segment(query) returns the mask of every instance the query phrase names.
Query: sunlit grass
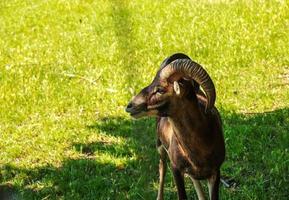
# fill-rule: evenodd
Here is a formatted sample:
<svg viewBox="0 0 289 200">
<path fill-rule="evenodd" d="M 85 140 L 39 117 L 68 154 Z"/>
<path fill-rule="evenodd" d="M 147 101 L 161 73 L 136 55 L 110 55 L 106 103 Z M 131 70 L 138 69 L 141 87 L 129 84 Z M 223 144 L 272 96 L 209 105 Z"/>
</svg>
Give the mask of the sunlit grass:
<svg viewBox="0 0 289 200">
<path fill-rule="evenodd" d="M 224 165 L 222 173 L 237 179 L 239 186 L 234 190 L 222 188 L 221 193 L 222 199 L 285 199 L 289 196 L 286 185 L 288 180 L 289 84 L 289 10 L 287 1 L 134 1 L 52 0 L 48 1 L 36 0 L 31 1 L 1 0 L 0 5 L 0 161 L 1 168 L 0 181 L 3 185 L 11 184 L 15 192 L 27 199 L 155 199 L 158 185 L 158 156 L 155 147 L 155 128 L 153 120 L 132 121 L 124 111 L 124 107 L 134 93 L 150 83 L 163 59 L 175 52 L 183 52 L 205 67 L 214 80 L 217 91 L 217 106 L 222 113 L 227 149 L 227 161 Z M 166 198 L 175 200 L 176 196 L 172 177 L 169 171 L 166 184 Z M 190 197 L 196 197 L 192 185 L 188 184 L 187 189 Z"/>
</svg>

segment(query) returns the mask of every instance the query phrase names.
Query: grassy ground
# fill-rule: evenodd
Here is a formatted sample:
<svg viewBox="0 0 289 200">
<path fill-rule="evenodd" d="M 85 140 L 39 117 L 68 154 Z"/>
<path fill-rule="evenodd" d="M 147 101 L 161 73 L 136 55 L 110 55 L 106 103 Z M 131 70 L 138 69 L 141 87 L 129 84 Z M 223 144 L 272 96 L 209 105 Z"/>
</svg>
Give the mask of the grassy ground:
<svg viewBox="0 0 289 200">
<path fill-rule="evenodd" d="M 155 199 L 158 185 L 158 156 L 155 147 L 155 130 L 153 118 L 133 122 L 124 111 L 124 107 L 132 95 L 151 81 L 161 62 L 165 57 L 175 52 L 184 52 L 205 67 L 214 80 L 217 90 L 217 106 L 220 110 L 224 123 L 227 152 L 227 160 L 222 169 L 222 173 L 234 178 L 239 184 L 234 190 L 221 187 L 221 199 L 287 199 L 289 195 L 288 189 L 289 171 L 289 47 L 289 7 L 286 1 L 175 1 L 167 1 L 49 0 L 1 0 L 0 5 L 0 170 L 0 194 L 5 189 L 13 191 L 18 198 L 32 199 Z M 170 171 L 167 176 L 165 194 L 167 199 L 176 199 L 176 191 Z M 191 199 L 197 198 L 192 185 L 187 179 L 187 190 Z"/>
</svg>

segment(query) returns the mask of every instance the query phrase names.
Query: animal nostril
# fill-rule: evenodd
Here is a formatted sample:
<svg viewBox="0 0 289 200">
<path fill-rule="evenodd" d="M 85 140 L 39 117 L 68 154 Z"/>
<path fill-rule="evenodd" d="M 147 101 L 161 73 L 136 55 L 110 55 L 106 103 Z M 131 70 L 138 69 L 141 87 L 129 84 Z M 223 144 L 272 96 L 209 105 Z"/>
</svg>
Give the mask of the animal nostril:
<svg viewBox="0 0 289 200">
<path fill-rule="evenodd" d="M 130 102 L 127 106 L 127 108 L 132 108 L 133 104 Z"/>
</svg>

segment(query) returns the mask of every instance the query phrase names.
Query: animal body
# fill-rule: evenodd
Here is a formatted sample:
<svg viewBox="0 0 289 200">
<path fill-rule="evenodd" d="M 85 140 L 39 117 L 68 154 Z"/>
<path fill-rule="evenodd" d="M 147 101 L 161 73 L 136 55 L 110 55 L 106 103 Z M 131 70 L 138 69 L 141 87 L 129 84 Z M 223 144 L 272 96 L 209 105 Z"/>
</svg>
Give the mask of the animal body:
<svg viewBox="0 0 289 200">
<path fill-rule="evenodd" d="M 157 118 L 157 145 L 160 156 L 159 171 L 160 181 L 157 200 L 164 200 L 164 182 L 168 159 L 170 162 L 178 194 L 178 199 L 187 199 L 184 180 L 184 175 L 187 174 L 193 182 L 199 200 L 205 199 L 205 195 L 201 186 L 200 180 L 207 180 L 209 190 L 210 200 L 217 200 L 219 197 L 220 169 L 225 157 L 225 147 L 223 135 L 221 119 L 217 109 L 214 105 L 216 97 L 215 87 L 210 77 L 203 67 L 190 59 L 187 55 L 181 53 L 177 53 L 165 59 L 151 84 L 142 89 L 140 93 L 133 97 L 127 106 L 126 110 L 133 118 L 139 118 L 149 116 Z"/>
</svg>

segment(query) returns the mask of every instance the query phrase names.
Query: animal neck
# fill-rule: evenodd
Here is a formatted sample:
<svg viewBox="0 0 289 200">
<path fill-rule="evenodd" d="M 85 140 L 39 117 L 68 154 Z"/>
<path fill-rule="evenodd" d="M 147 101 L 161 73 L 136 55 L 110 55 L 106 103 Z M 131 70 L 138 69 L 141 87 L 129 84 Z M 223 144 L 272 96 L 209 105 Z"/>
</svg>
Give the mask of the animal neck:
<svg viewBox="0 0 289 200">
<path fill-rule="evenodd" d="M 174 101 L 173 110 L 174 115 L 169 116 L 169 120 L 173 127 L 175 135 L 178 141 L 186 155 L 193 160 L 195 159 L 195 162 L 199 162 L 197 158 L 202 155 L 206 154 L 209 147 L 208 140 L 208 123 L 204 115 L 201 111 L 197 102 L 198 101 L 194 101 L 187 99 L 181 99 L 175 102 Z"/>
</svg>

